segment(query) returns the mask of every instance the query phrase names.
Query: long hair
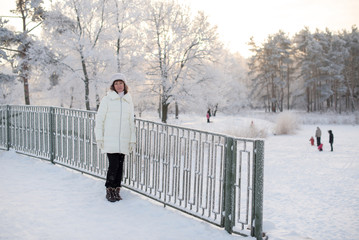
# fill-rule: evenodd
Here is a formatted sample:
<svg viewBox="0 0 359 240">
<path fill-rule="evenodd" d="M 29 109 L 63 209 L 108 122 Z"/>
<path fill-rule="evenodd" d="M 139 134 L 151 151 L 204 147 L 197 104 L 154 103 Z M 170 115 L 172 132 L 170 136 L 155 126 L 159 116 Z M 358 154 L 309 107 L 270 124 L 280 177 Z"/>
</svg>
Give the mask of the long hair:
<svg viewBox="0 0 359 240">
<path fill-rule="evenodd" d="M 117 91 L 115 89 L 114 85 L 116 81 L 122 81 L 124 84 L 124 94 L 127 94 L 128 92 L 128 87 L 126 83 L 122 80 L 117 80 L 113 81 L 113 82 L 110 88 L 110 89 L 116 92 L 117 93 Z"/>
</svg>

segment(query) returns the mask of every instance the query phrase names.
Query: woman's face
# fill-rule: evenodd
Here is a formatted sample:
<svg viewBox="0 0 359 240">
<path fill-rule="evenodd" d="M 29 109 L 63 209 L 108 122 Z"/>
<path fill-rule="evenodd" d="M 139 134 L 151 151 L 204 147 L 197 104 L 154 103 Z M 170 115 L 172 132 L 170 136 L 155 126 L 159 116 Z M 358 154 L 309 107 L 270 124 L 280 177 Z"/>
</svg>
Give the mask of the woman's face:
<svg viewBox="0 0 359 240">
<path fill-rule="evenodd" d="M 117 93 L 123 92 L 124 90 L 124 82 L 122 80 L 118 80 L 114 82 L 114 87 Z"/>
</svg>

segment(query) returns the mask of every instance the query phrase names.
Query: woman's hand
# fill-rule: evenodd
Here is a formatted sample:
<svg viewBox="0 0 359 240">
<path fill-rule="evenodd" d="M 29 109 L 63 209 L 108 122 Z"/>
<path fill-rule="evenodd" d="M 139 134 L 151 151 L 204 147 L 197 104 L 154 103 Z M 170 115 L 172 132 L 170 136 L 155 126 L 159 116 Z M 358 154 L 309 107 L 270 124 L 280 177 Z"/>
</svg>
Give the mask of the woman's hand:
<svg viewBox="0 0 359 240">
<path fill-rule="evenodd" d="M 131 152 L 135 150 L 136 143 L 132 142 L 131 141 L 129 148 L 130 153 Z"/>
<path fill-rule="evenodd" d="M 104 141 L 102 140 L 98 140 L 97 143 L 98 148 L 100 149 L 104 149 Z"/>
</svg>

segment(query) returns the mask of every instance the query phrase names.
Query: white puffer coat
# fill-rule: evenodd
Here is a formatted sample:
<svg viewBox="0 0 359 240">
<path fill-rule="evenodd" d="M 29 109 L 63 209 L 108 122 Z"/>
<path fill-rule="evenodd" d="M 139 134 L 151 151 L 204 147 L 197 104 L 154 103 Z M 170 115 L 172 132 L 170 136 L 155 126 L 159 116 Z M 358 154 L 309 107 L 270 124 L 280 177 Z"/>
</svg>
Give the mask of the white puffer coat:
<svg viewBox="0 0 359 240">
<path fill-rule="evenodd" d="M 134 144 L 136 141 L 134 121 L 134 109 L 131 95 L 129 93 L 125 94 L 122 98 L 114 91 L 110 91 L 102 100 L 99 107 L 96 117 L 95 135 L 97 141 L 103 141 L 104 143 L 103 149 L 101 149 L 103 153 L 118 153 L 129 154 L 130 148 L 130 144 Z"/>
</svg>

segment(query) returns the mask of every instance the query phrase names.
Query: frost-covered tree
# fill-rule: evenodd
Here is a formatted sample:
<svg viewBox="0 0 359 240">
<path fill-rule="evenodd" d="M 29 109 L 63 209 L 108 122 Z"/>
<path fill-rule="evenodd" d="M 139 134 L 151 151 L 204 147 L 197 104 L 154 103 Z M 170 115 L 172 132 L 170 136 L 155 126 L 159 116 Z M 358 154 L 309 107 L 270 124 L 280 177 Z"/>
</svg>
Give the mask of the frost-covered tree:
<svg viewBox="0 0 359 240">
<path fill-rule="evenodd" d="M 246 60 L 238 53 L 230 53 L 227 51 L 223 51 L 222 56 L 220 59 L 220 63 L 223 69 L 225 75 L 223 80 L 218 83 L 227 90 L 223 96 L 225 99 L 225 105 L 220 108 L 223 109 L 229 113 L 235 113 L 249 106 L 248 96 L 249 94 L 248 88 L 250 87 L 248 79 L 248 69 Z"/>
<path fill-rule="evenodd" d="M 128 80 L 128 84 L 135 103 L 135 108 L 141 113 L 148 108 L 146 104 L 152 102 L 148 99 L 152 99 L 152 94 L 148 90 L 148 83 L 146 80 L 146 63 L 144 59 L 145 53 L 145 38 L 141 26 L 144 21 L 144 17 L 146 10 L 146 0 L 112 0 L 108 2 L 108 19 L 109 25 L 105 34 L 108 44 L 113 52 L 109 52 L 108 59 L 110 67 L 108 67 L 114 71 L 121 72 L 126 74 Z M 111 62 L 116 63 L 115 67 L 111 67 L 112 66 Z"/>
<path fill-rule="evenodd" d="M 248 99 L 247 72 L 245 60 L 238 54 L 233 54 L 223 49 L 222 52 L 218 57 L 217 62 L 209 62 L 205 63 L 202 72 L 197 75 L 196 83 L 187 88 L 189 95 L 186 99 L 187 100 L 186 105 L 192 105 L 195 101 L 197 106 L 192 106 L 192 110 L 201 111 L 204 115 L 209 108 L 214 116 L 215 116 L 217 110 L 231 114 L 232 113 L 236 113 L 249 104 L 247 100 Z"/>
<path fill-rule="evenodd" d="M 345 31 L 341 34 L 342 38 L 345 42 L 345 49 L 347 50 L 348 54 L 345 59 L 345 66 L 343 71 L 345 86 L 347 87 L 347 91 L 345 95 L 345 105 L 347 110 L 353 111 L 358 109 L 359 103 L 359 32 L 357 27 L 353 25 L 351 32 Z"/>
<path fill-rule="evenodd" d="M 6 103 L 6 100 L 9 95 L 10 95 L 12 88 L 13 82 L 15 77 L 12 75 L 8 74 L 0 73 L 0 104 L 2 104 Z"/>
<path fill-rule="evenodd" d="M 59 53 L 66 57 L 63 61 L 72 71 L 72 77 L 81 79 L 84 84 L 84 89 L 83 94 L 85 101 L 85 106 L 87 110 L 91 110 L 90 103 L 90 81 L 96 79 L 97 72 L 100 72 L 104 64 L 103 59 L 100 58 L 102 52 L 98 47 L 106 22 L 105 7 L 106 0 L 91 1 L 79 0 L 67 0 L 65 1 L 57 1 L 52 4 L 51 9 L 47 14 L 44 28 L 48 38 L 48 44 L 53 48 L 57 48 Z"/>
<path fill-rule="evenodd" d="M 347 52 L 345 48 L 345 43 L 337 34 L 333 34 L 328 28 L 325 32 L 317 30 L 314 34 L 311 34 L 307 27 L 295 35 L 294 39 L 296 51 L 296 58 L 300 71 L 300 75 L 304 82 L 306 93 L 307 111 L 320 111 L 333 108 L 333 109 L 338 110 L 338 101 L 343 94 L 347 91 L 344 82 L 343 70 L 344 68 L 344 59 L 346 58 Z"/>
<path fill-rule="evenodd" d="M 41 62 L 37 55 L 31 55 L 36 53 L 39 51 L 45 51 L 37 39 L 32 33 L 43 22 L 44 12 L 42 0 L 16 0 L 16 9 L 11 11 L 14 14 L 21 19 L 21 29 L 19 32 L 6 29 L 5 28 L 3 20 L 0 27 L 0 54 L 3 59 L 7 59 L 11 64 L 14 72 L 18 74 L 20 80 L 23 84 L 24 90 L 25 105 L 30 105 L 30 92 L 29 88 L 31 75 L 33 68 L 34 61 Z"/>
<path fill-rule="evenodd" d="M 297 68 L 299 68 L 300 76 L 303 80 L 306 91 L 306 97 L 307 111 L 315 111 L 319 110 L 319 107 L 323 100 L 320 95 L 320 88 L 322 87 L 320 67 L 323 61 L 323 46 L 315 40 L 308 28 L 305 28 L 294 36 L 294 41 L 296 53 Z"/>
<path fill-rule="evenodd" d="M 327 108 L 332 109 L 338 112 L 342 111 L 342 103 L 341 99 L 345 95 L 347 91 L 347 87 L 345 84 L 345 80 L 344 76 L 343 71 L 345 67 L 345 60 L 348 56 L 348 52 L 345 46 L 345 42 L 340 36 L 336 34 L 331 34 L 327 29 L 327 36 L 329 44 L 328 55 L 327 53 L 328 68 L 327 73 L 328 71 L 328 83 L 331 90 L 331 94 L 329 96 L 327 100 Z"/>
<path fill-rule="evenodd" d="M 6 65 L 10 60 L 6 51 L 6 49 L 8 49 L 15 38 L 14 33 L 6 28 L 5 29 L 5 25 L 8 21 L 4 20 L 0 18 L 0 65 L 4 70 L 6 66 Z M 6 73 L 3 70 L 0 74 L 0 82 L 1 88 L 0 92 L 1 96 L 1 103 L 5 103 L 6 99 L 10 92 L 10 85 L 13 81 L 15 77 L 12 74 Z"/>
<path fill-rule="evenodd" d="M 281 98 L 280 103 L 280 110 L 283 111 L 284 97 L 286 96 L 287 107 L 288 111 L 291 107 L 290 99 L 291 100 L 292 91 L 291 87 L 294 80 L 293 76 L 294 72 L 294 65 L 293 67 L 294 59 L 294 55 L 292 47 L 292 42 L 289 38 L 283 31 L 279 31 L 278 33 L 274 35 L 274 39 L 278 48 L 279 57 L 277 63 L 278 74 L 282 84 L 280 88 L 281 94 L 280 93 Z"/>
<path fill-rule="evenodd" d="M 249 60 L 248 65 L 250 70 L 249 75 L 253 81 L 252 96 L 255 96 L 260 99 L 264 103 L 266 110 L 274 112 L 283 110 L 284 97 L 287 96 L 287 105 L 289 109 L 290 104 L 289 102 L 291 93 L 290 88 L 293 71 L 293 62 L 292 58 L 291 42 L 288 36 L 286 36 L 284 32 L 280 31 L 277 34 L 269 35 L 268 39 L 263 43 L 261 47 L 256 45 L 252 37 L 249 43 L 254 54 Z"/>
<path fill-rule="evenodd" d="M 219 63 L 209 62 L 204 62 L 200 72 L 194 77 L 193 82 L 185 84 L 182 91 L 186 93 L 186 97 L 181 98 L 178 104 L 186 109 L 194 112 L 201 113 L 205 117 L 207 111 L 210 109 L 212 116 L 219 106 L 222 110 L 226 104 L 226 94 L 230 88 L 226 84 L 228 77 L 226 77 L 225 72 L 223 68 Z"/>
<path fill-rule="evenodd" d="M 283 110 L 283 96 L 286 97 L 287 106 L 305 107 L 308 112 L 317 111 L 333 110 L 339 112 L 349 109 L 353 111 L 358 104 L 358 92 L 359 86 L 358 82 L 359 70 L 358 63 L 359 35 L 356 27 L 354 26 L 351 32 L 334 33 L 327 29 L 324 31 L 317 30 L 312 34 L 307 27 L 296 33 L 291 40 L 281 32 L 269 36 L 266 42 L 259 47 L 252 38 L 249 44 L 254 54 L 249 60 L 249 75 L 253 81 L 252 92 L 253 100 L 262 101 L 266 109 L 270 111 Z"/>
<path fill-rule="evenodd" d="M 325 106 L 325 104 L 333 94 L 332 84 L 333 80 L 333 76 L 332 75 L 334 62 L 331 61 L 330 57 L 332 33 L 328 29 L 324 32 L 317 30 L 313 35 L 314 40 L 319 46 L 318 51 L 320 54 L 317 59 L 318 61 L 316 64 L 316 74 L 317 72 L 316 81 L 316 91 L 315 95 L 317 96 L 317 104 L 316 108 L 319 110 L 323 110 L 330 106 Z"/>
<path fill-rule="evenodd" d="M 180 93 L 184 93 L 178 88 L 190 79 L 190 69 L 194 69 L 205 59 L 210 60 L 214 57 L 214 53 L 218 46 L 216 28 L 210 25 L 206 16 L 202 12 L 198 12 L 193 18 L 187 6 L 178 4 L 176 1 L 152 1 L 149 5 L 147 11 L 147 20 L 145 24 L 146 37 L 146 51 L 148 62 L 150 66 L 148 72 L 149 78 L 154 80 L 153 91 L 156 91 L 161 97 L 160 103 L 161 107 L 161 122 L 167 122 L 168 106 L 179 99 Z"/>
<path fill-rule="evenodd" d="M 112 41 L 114 41 L 114 45 L 116 56 L 117 72 L 125 72 L 130 69 L 131 60 L 129 56 L 131 57 L 131 52 L 137 53 L 139 56 L 139 51 L 134 51 L 134 45 L 140 45 L 140 40 L 142 36 L 138 30 L 140 24 L 143 20 L 143 14 L 144 0 L 113 0 L 109 1 L 110 17 L 110 24 L 115 26 L 115 31 L 111 30 L 116 34 L 111 34 Z"/>
<path fill-rule="evenodd" d="M 62 78 L 66 79 L 69 98 L 74 101 L 78 101 L 78 96 L 84 96 L 86 109 L 91 109 L 91 103 L 96 102 L 97 107 L 109 84 L 108 79 L 115 72 L 121 72 L 126 73 L 132 93 L 136 84 L 132 79 L 144 79 L 145 65 L 143 59 L 143 40 L 140 36 L 141 32 L 139 29 L 142 19 L 143 5 L 142 0 L 98 0 L 89 2 L 84 0 L 67 0 L 65 1 L 57 1 L 53 3 L 45 21 L 44 34 L 47 39 L 48 45 L 55 49 L 63 56 L 62 63 L 66 65 L 67 69 L 63 74 Z M 79 80 L 84 83 L 84 91 L 78 88 Z"/>
</svg>

